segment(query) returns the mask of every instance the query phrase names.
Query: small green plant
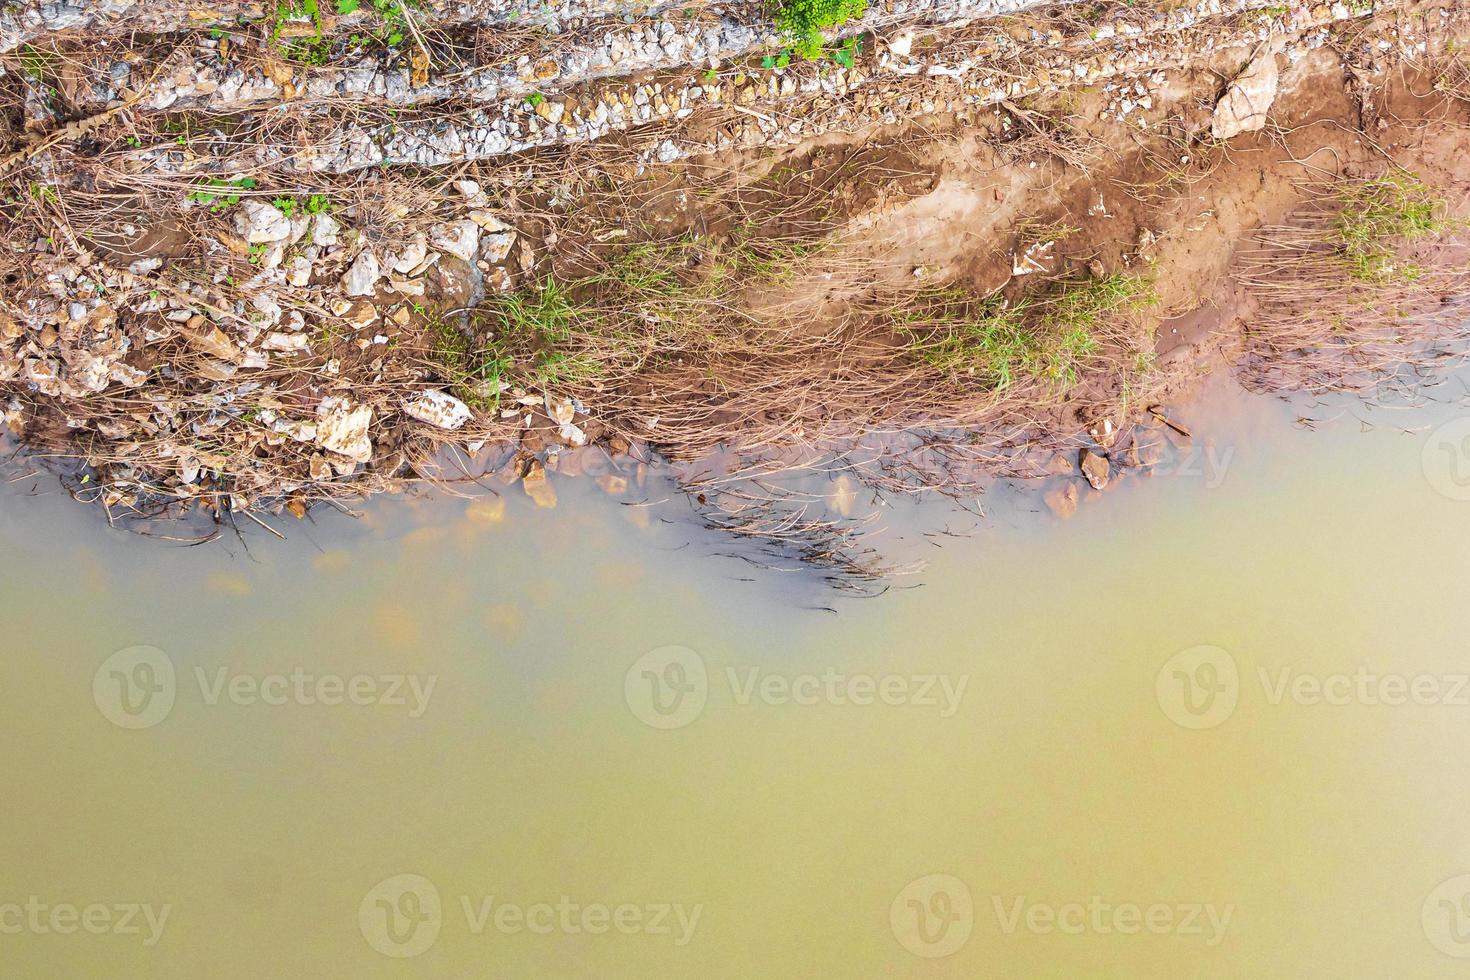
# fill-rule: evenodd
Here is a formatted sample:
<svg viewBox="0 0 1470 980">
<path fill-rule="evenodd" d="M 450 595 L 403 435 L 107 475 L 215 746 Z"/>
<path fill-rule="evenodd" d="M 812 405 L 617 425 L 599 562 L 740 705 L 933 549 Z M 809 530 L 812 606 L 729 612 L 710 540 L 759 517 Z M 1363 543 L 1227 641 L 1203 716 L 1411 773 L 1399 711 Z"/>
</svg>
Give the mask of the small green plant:
<svg viewBox="0 0 1470 980">
<path fill-rule="evenodd" d="M 278 0 L 271 37 L 272 42 L 283 56 L 306 64 L 318 66 L 325 64 L 329 59 L 331 51 L 331 42 L 324 34 L 322 17 L 318 0 Z M 306 18 L 312 24 L 312 34 L 305 36 L 282 39 L 282 35 L 289 21 Z"/>
<path fill-rule="evenodd" d="M 377 14 L 381 21 L 378 27 L 365 34 L 354 34 L 349 40 L 349 44 L 358 47 L 366 46 L 370 41 L 375 40 L 389 47 L 396 47 L 402 43 L 409 25 L 410 11 L 420 8 L 420 0 L 336 0 L 335 7 L 337 13 L 344 16 L 355 13 L 364 8 L 364 4 Z"/>
<path fill-rule="evenodd" d="M 217 213 L 238 204 L 241 198 L 240 191 L 253 190 L 256 186 L 256 180 L 247 177 L 228 181 L 218 178 L 211 178 L 208 182 L 206 188 L 192 192 L 188 196 L 188 200 L 196 203 L 208 205 L 211 212 Z"/>
<path fill-rule="evenodd" d="M 533 108 L 539 107 L 545 100 L 545 96 L 539 92 L 531 92 L 526 99 L 527 103 Z"/>
<path fill-rule="evenodd" d="M 29 185 L 29 192 L 32 198 L 44 203 L 55 204 L 59 202 L 59 194 L 55 187 L 33 181 Z"/>
<path fill-rule="evenodd" d="M 46 78 L 54 73 L 56 56 L 53 52 L 42 50 L 30 44 L 23 44 L 19 50 L 19 59 L 22 73 L 33 82 L 40 83 L 44 82 Z"/>
<path fill-rule="evenodd" d="M 328 195 L 317 193 L 309 196 L 305 202 L 304 209 L 306 214 L 313 215 L 329 213 L 335 209 Z"/>
<path fill-rule="evenodd" d="M 606 338 L 594 337 L 594 313 L 577 303 L 563 285 L 551 277 L 538 286 L 490 298 L 477 313 L 474 334 L 478 343 L 453 324 L 416 304 L 412 309 L 425 319 L 427 355 L 460 399 L 481 410 L 498 409 L 502 384 L 522 386 L 536 391 L 585 384 L 603 374 L 603 364 L 595 355 L 591 342 L 616 343 Z"/>
<path fill-rule="evenodd" d="M 776 12 L 776 24 L 788 36 L 790 45 L 796 55 L 809 60 L 821 58 L 825 44 L 822 33 L 824 29 L 841 25 L 865 12 L 868 0 L 784 0 Z"/>
<path fill-rule="evenodd" d="M 477 349 L 469 337 L 457 326 L 418 303 L 411 303 L 411 309 L 425 320 L 425 335 L 428 356 L 456 396 L 472 407 L 484 411 L 493 411 L 499 408 L 501 378 L 512 370 L 513 364 L 509 359 Z"/>
<path fill-rule="evenodd" d="M 297 207 L 297 201 L 293 198 L 280 197 L 272 199 L 272 205 L 278 209 L 288 219 L 293 218 Z"/>
<path fill-rule="evenodd" d="M 1412 262 L 1401 261 L 1396 252 L 1401 248 L 1451 228 L 1454 222 L 1447 217 L 1447 203 L 1411 174 L 1401 170 L 1393 170 L 1381 177 L 1345 183 L 1337 194 L 1335 204 L 1341 208 L 1333 229 L 1339 247 L 1347 259 L 1352 278 L 1362 281 L 1376 281 L 1395 275 L 1410 279 L 1418 278 L 1423 271 Z"/>
<path fill-rule="evenodd" d="M 1150 279 L 1116 274 L 1100 280 L 1062 280 L 1042 295 L 1024 297 L 1013 302 L 997 296 L 978 301 L 954 289 L 934 292 L 922 298 L 899 316 L 899 332 L 908 338 L 910 351 L 944 374 L 972 377 L 992 390 L 1003 391 L 1024 377 L 1034 377 L 1063 392 L 1077 382 L 1082 365 L 1099 351 L 1096 333 L 1108 317 L 1146 307 L 1157 301 Z"/>
<path fill-rule="evenodd" d="M 855 65 L 856 59 L 861 53 L 861 39 L 855 37 L 849 39 L 831 51 L 833 60 L 845 68 L 851 69 Z"/>
</svg>

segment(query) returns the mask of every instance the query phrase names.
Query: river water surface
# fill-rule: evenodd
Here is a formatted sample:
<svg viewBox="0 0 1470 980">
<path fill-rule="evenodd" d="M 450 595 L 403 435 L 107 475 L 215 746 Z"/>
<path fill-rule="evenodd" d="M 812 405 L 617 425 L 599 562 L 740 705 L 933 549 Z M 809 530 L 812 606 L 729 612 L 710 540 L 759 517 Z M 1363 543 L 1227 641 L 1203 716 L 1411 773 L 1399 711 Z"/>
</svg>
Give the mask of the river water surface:
<svg viewBox="0 0 1470 980">
<path fill-rule="evenodd" d="M 929 567 L 878 599 L 839 599 L 806 574 L 766 572 L 715 554 L 727 543 L 690 523 L 678 495 L 640 515 L 586 481 L 558 481 L 555 510 L 507 491 L 505 513 L 451 496 L 369 502 L 360 522 L 329 512 L 269 535 L 184 548 L 109 529 L 43 477 L 11 482 L 0 499 L 4 801 L 0 806 L 0 974 L 7 978 L 512 977 L 1455 977 L 1470 968 L 1470 740 L 1470 501 L 1470 459 L 1455 407 L 1392 413 L 1345 404 L 1310 411 L 1336 420 L 1313 431 L 1291 424 L 1304 408 L 1215 387 L 1186 410 L 1198 441 L 1147 479 L 1132 477 L 1060 522 L 1030 497 L 991 496 L 984 521 L 942 500 L 890 508 L 892 547 L 925 556 Z"/>
</svg>

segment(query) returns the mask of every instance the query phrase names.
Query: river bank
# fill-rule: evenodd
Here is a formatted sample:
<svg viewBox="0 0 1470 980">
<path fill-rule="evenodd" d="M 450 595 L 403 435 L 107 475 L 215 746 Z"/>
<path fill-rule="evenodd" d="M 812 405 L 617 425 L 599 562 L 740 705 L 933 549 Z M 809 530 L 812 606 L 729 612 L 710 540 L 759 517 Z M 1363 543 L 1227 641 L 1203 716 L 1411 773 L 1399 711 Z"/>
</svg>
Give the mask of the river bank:
<svg viewBox="0 0 1470 980">
<path fill-rule="evenodd" d="M 468 42 L 448 30 L 404 51 L 329 47 L 322 65 L 239 21 L 129 42 L 167 44 L 174 58 L 138 59 L 64 33 L 45 51 L 29 40 L 5 56 L 13 113 L 0 312 L 0 393 L 10 427 L 38 454 L 79 460 L 72 485 L 116 515 L 304 512 L 321 499 L 401 489 L 415 480 L 498 477 L 551 505 L 545 472 L 593 472 L 614 487 L 652 459 L 672 460 L 712 524 L 831 557 L 848 540 L 843 513 L 819 514 L 758 489 L 761 475 L 815 466 L 881 491 L 973 494 L 999 475 L 1046 477 L 1058 512 L 1154 457 L 1149 442 L 1188 430 L 1153 407 L 1186 394 L 1204 373 L 1230 368 L 1256 389 L 1317 391 L 1366 384 L 1415 360 L 1441 361 L 1460 337 L 1470 176 L 1460 151 L 1470 118 L 1462 9 L 1434 3 L 1279 8 L 1245 3 L 1078 10 L 1066 6 L 989 19 L 969 10 L 876 8 L 842 59 L 766 65 L 768 37 L 737 51 L 669 48 L 618 73 L 539 72 L 524 46 L 499 51 L 526 84 L 442 71 Z M 561 51 L 623 31 L 612 23 L 520 38 Z M 487 111 L 501 122 L 463 129 Z"/>
</svg>

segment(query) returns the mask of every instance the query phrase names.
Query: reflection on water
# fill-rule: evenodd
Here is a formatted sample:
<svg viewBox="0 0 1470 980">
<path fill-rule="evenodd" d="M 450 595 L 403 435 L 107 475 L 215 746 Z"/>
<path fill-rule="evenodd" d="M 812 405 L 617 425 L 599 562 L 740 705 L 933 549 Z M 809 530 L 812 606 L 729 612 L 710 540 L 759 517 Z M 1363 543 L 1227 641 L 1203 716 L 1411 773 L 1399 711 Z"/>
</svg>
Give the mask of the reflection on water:
<svg viewBox="0 0 1470 980">
<path fill-rule="evenodd" d="M 946 502 L 893 504 L 884 545 L 929 560 L 928 570 L 877 600 L 836 598 L 799 573 L 757 572 L 688 520 L 686 502 L 630 509 L 591 482 L 552 478 L 558 506 L 541 509 L 523 495 L 371 502 L 361 523 L 329 511 L 268 537 L 181 548 L 109 530 L 42 480 L 13 484 L 0 504 L 0 592 L 9 643 L 0 661 L 7 802 L 0 809 L 0 959 L 5 977 L 501 976 L 505 977 L 1460 976 L 1470 951 L 1470 756 L 1466 581 L 1470 559 L 1470 458 L 1457 429 L 1401 431 L 1454 420 L 1452 409 L 1349 415 L 1313 434 L 1291 426 L 1296 410 L 1220 389 L 1188 412 L 1203 454 L 1083 500 L 1076 516 L 1060 522 L 1033 496 L 992 495 L 983 520 Z"/>
</svg>

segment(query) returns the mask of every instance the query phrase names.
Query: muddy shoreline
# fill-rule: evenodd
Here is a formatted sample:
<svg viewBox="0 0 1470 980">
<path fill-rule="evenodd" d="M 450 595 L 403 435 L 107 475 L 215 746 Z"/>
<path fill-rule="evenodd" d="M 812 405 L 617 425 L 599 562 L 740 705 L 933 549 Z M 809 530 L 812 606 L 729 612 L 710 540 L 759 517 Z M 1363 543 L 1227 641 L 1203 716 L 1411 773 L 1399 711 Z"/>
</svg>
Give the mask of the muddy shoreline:
<svg viewBox="0 0 1470 980">
<path fill-rule="evenodd" d="M 1207 372 L 1233 370 L 1254 390 L 1354 390 L 1416 362 L 1440 360 L 1463 337 L 1470 174 L 1461 149 L 1470 130 L 1470 73 L 1455 43 L 1467 34 L 1465 10 L 1431 3 L 1247 10 L 1175 24 L 1171 55 L 1148 54 L 1150 9 L 1110 11 L 1084 28 L 1108 65 L 1057 74 L 1046 54 L 1081 42 L 1071 8 L 869 36 L 861 63 L 759 71 L 747 62 L 705 68 L 704 88 L 729 87 L 725 105 L 674 110 L 670 99 L 626 137 L 554 141 L 501 158 L 331 176 L 282 165 L 274 150 L 241 165 L 240 139 L 288 147 L 293 135 L 253 108 L 232 120 L 120 102 L 76 132 L 63 119 L 97 109 L 64 67 L 90 50 L 86 38 L 60 34 L 47 55 L 6 55 L 11 134 L 0 305 L 0 407 L 33 458 L 71 459 L 79 495 L 105 504 L 111 518 L 304 512 L 316 501 L 402 489 L 416 480 L 498 479 L 545 498 L 547 470 L 616 480 L 658 458 L 669 460 L 711 524 L 828 560 L 861 531 L 760 487 L 768 476 L 807 467 L 838 471 L 879 492 L 975 494 L 998 475 L 1045 479 L 1047 503 L 1063 514 L 1121 470 L 1150 466 L 1149 439 L 1189 427 L 1157 407 L 1181 402 Z M 997 45 L 1028 71 L 995 96 L 993 80 L 939 71 L 956 43 Z M 875 107 L 849 85 L 807 87 L 800 77 L 866 70 L 901 78 Z M 539 93 L 522 107 L 548 133 L 585 108 Z M 222 46 L 288 88 L 299 79 L 245 41 Z M 717 153 L 690 153 L 689 133 L 738 120 Z M 53 82 L 49 105 L 36 105 L 36 86 Z"/>
</svg>

